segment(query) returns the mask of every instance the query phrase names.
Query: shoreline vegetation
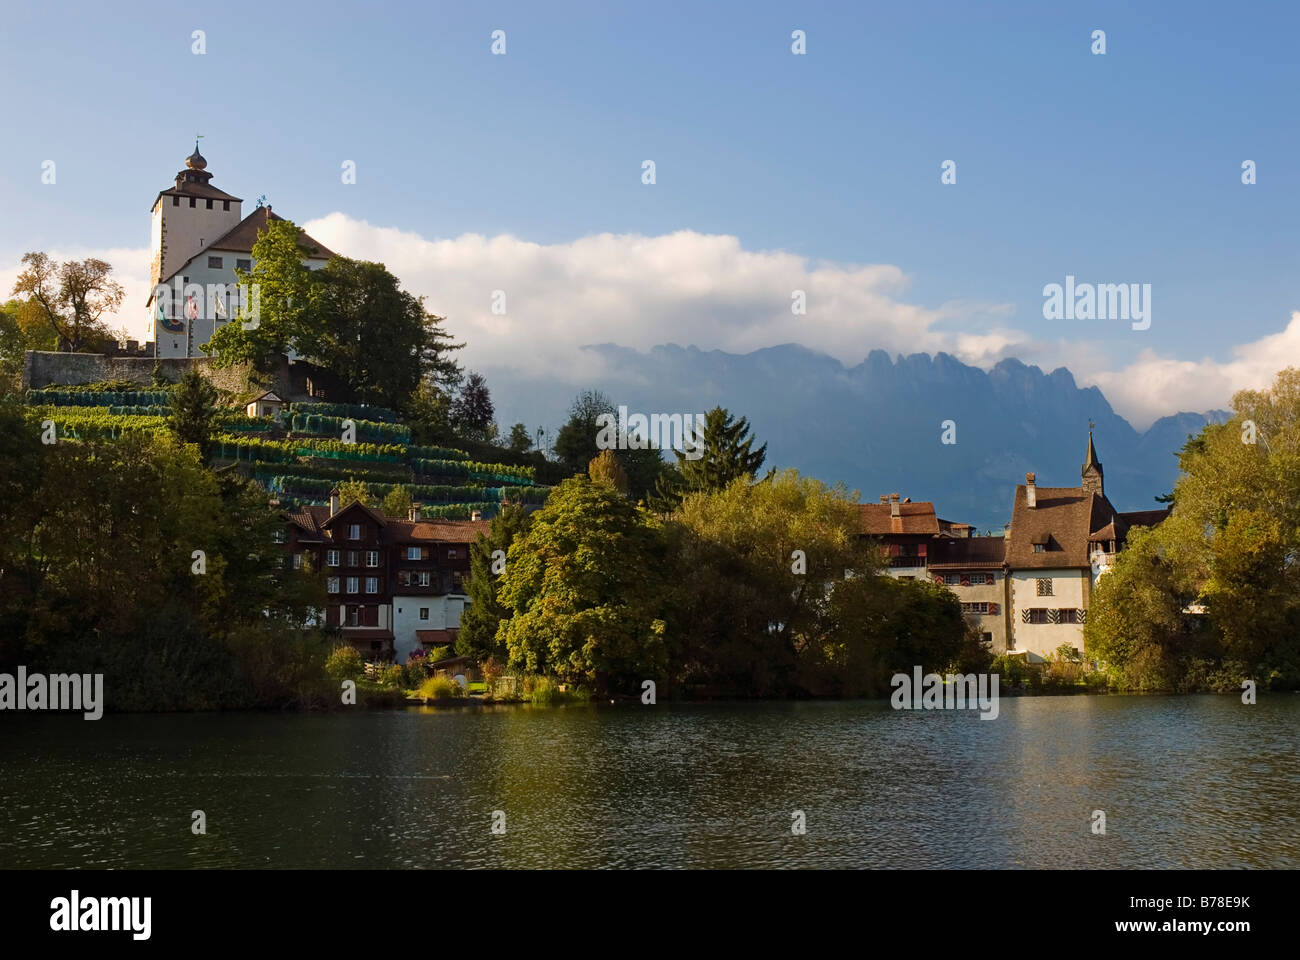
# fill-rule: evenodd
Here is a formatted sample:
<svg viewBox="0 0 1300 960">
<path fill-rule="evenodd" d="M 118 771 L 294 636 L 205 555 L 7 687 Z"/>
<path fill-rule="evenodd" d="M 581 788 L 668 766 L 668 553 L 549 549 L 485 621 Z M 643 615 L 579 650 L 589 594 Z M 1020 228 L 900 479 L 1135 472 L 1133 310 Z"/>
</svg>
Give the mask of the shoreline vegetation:
<svg viewBox="0 0 1300 960">
<path fill-rule="evenodd" d="M 179 382 L 81 384 L 8 395 L 0 403 L 0 498 L 0 670 L 20 664 L 49 673 L 103 673 L 109 711 L 318 710 L 346 706 L 340 689 L 352 682 L 358 706 L 484 702 L 565 703 L 639 700 L 650 681 L 657 701 L 888 697 L 894 673 L 1000 674 L 1002 694 L 1219 692 L 1300 687 L 1300 369 L 1282 370 L 1270 390 L 1238 392 L 1229 422 L 1207 426 L 1183 446 L 1171 515 L 1155 528 L 1136 527 L 1092 593 L 1081 652 L 1065 644 L 1039 665 L 991 650 L 953 592 L 929 580 L 893 579 L 880 546 L 860 536 L 858 494 L 790 470 L 772 470 L 746 419 L 719 407 L 705 413 L 698 448 L 669 455 L 627 432 L 610 438 L 614 402 L 594 390 L 578 395 L 554 441 L 536 450 L 523 423 L 501 435 L 485 380 L 454 362 L 460 344 L 381 266 L 337 259 L 319 272 L 301 266 L 292 222 L 278 220 L 258 239 L 252 276 L 265 290 L 257 329 L 230 322 L 212 339 L 212 366 L 249 365 L 247 391 L 220 393 L 193 367 Z M 470 547 L 469 604 L 460 620 L 454 652 L 482 672 L 471 691 L 425 667 L 439 656 L 366 670 L 340 630 L 320 625 L 327 602 L 325 571 L 293 566 L 284 545 L 285 511 L 332 491 L 397 516 L 490 517 L 488 532 Z M 332 403 L 289 405 L 278 418 L 244 416 L 291 344 L 313 346 Z M 41 303 L 32 298 L 3 305 L 31 342 L 42 329 Z M 362 357 L 337 349 L 336 332 L 362 327 L 376 354 Z"/>
</svg>

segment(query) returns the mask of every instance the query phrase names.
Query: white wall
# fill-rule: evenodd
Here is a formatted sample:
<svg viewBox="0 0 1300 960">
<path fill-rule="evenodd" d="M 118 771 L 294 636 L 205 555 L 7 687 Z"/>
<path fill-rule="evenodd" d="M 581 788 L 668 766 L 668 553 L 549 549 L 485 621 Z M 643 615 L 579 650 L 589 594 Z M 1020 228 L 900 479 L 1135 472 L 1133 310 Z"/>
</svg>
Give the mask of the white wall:
<svg viewBox="0 0 1300 960">
<path fill-rule="evenodd" d="M 1008 648 L 1015 652 L 1028 651 L 1045 657 L 1054 653 L 1059 646 L 1068 643 L 1083 652 L 1083 624 L 1031 624 L 1023 622 L 1023 611 L 1033 608 L 1064 608 L 1085 609 L 1085 587 L 1090 572 L 1079 569 L 1044 569 L 1040 570 L 1017 570 L 1012 572 L 1012 608 L 1011 635 L 1008 639 Z M 1037 596 L 1037 582 L 1038 578 L 1050 578 L 1053 582 L 1053 595 L 1048 597 Z"/>
</svg>

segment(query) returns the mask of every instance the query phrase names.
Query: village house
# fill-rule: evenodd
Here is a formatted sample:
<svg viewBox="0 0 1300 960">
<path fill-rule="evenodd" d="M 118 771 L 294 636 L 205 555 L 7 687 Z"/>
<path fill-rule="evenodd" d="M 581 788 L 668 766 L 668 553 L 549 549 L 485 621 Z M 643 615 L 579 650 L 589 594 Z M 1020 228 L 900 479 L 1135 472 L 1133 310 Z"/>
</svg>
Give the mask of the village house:
<svg viewBox="0 0 1300 960">
<path fill-rule="evenodd" d="M 335 490 L 328 506 L 312 506 L 287 514 L 284 543 L 292 564 L 300 568 L 304 563 L 325 573 L 327 590 L 324 625 L 340 628 L 343 638 L 367 659 L 405 662 L 413 652 L 454 645 L 462 614 L 468 605 L 469 547 L 488 527 L 487 521 L 417 520 L 414 507 L 407 519 L 392 518 L 356 501 L 341 507 Z"/>
<path fill-rule="evenodd" d="M 1063 646 L 1084 653 L 1083 631 L 1093 588 L 1123 545 L 1131 527 L 1156 525 L 1168 515 L 1168 510 L 1118 512 L 1105 496 L 1103 472 L 1090 431 L 1086 456 L 1081 471 L 1081 484 L 1076 487 L 1038 487 L 1035 473 L 1026 474 L 1026 483 L 1016 486 L 1012 520 L 1006 539 L 1005 563 L 1009 572 L 1011 617 L 1008 625 L 1007 650 L 1027 653 L 1031 660 L 1046 658 Z"/>
<path fill-rule="evenodd" d="M 970 537 L 972 525 L 947 521 L 937 517 L 933 503 L 928 501 L 914 502 L 909 498 L 901 499 L 898 493 L 881 496 L 879 504 L 859 504 L 859 535 L 877 540 L 885 550 L 888 557 L 888 575 L 907 580 L 925 576 L 931 550 L 936 540 Z"/>
</svg>

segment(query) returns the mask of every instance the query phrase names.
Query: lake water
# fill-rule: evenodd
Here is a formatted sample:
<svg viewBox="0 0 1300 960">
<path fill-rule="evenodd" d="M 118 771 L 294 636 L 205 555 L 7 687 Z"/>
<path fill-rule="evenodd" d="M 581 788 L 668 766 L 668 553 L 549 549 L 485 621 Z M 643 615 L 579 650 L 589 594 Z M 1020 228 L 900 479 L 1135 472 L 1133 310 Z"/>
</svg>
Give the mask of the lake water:
<svg viewBox="0 0 1300 960">
<path fill-rule="evenodd" d="M 1300 695 L 1277 694 L 1246 707 L 1236 696 L 1003 698 L 998 720 L 948 711 L 896 712 L 884 701 L 537 708 L 519 706 L 303 715 L 108 715 L 96 723 L 59 715 L 0 714 L 0 867 L 524 867 L 1046 867 L 1300 867 Z M 207 835 L 191 833 L 193 810 L 206 813 Z M 1106 834 L 1091 833 L 1091 813 L 1105 811 Z M 794 810 L 804 811 L 807 834 L 791 834 Z M 496 810 L 505 812 L 505 836 L 490 832 Z"/>
</svg>

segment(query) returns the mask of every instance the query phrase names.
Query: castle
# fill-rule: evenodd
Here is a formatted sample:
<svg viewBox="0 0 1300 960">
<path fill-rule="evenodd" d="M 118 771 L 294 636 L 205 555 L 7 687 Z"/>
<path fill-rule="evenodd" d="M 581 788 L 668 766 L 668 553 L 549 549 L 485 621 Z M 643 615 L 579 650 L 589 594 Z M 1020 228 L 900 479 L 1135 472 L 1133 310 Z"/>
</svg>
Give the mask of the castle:
<svg viewBox="0 0 1300 960">
<path fill-rule="evenodd" d="M 194 152 L 185 161 L 185 168 L 177 173 L 173 185 L 159 192 L 152 208 L 150 296 L 147 303 L 150 337 L 156 358 L 185 358 L 205 356 L 200 349 L 220 326 L 236 317 L 247 304 L 248 289 L 240 287 L 234 270 L 252 271 L 252 246 L 270 221 L 282 219 L 261 203 L 246 217 L 242 216 L 242 199 L 213 186 L 213 177 L 196 143 Z M 335 254 L 300 230 L 305 263 L 311 270 L 323 267 Z"/>
</svg>

